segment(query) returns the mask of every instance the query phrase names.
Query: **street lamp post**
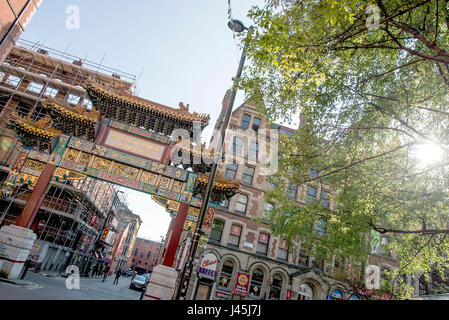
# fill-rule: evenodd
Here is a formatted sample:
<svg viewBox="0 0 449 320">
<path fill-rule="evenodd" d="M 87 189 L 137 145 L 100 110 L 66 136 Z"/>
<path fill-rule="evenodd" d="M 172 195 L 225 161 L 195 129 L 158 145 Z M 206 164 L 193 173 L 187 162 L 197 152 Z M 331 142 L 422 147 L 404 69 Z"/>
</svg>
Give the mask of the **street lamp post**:
<svg viewBox="0 0 449 320">
<path fill-rule="evenodd" d="M 209 178 L 206 186 L 204 199 L 203 199 L 199 215 L 199 220 L 193 236 L 193 242 L 188 257 L 188 264 L 186 268 L 184 268 L 178 288 L 176 299 L 178 300 L 181 296 L 185 296 L 192 274 L 193 264 L 198 246 L 200 236 L 203 235 L 202 228 L 209 202 L 210 197 L 215 179 L 217 169 L 219 164 L 217 162 L 222 158 L 217 158 L 212 164 Z M 246 43 L 245 43 L 240 60 L 236 76 L 233 80 L 235 81 L 232 92 L 221 129 L 220 134 L 221 143 L 218 146 L 217 154 L 221 156 L 225 138 L 226 130 L 228 126 L 234 103 L 237 91 L 238 82 L 241 76 L 246 56 Z M 252 29 L 252 25 L 250 28 L 246 28 L 242 22 L 238 20 L 232 20 L 228 22 L 228 27 L 235 32 L 239 33 L 244 31 Z"/>
</svg>

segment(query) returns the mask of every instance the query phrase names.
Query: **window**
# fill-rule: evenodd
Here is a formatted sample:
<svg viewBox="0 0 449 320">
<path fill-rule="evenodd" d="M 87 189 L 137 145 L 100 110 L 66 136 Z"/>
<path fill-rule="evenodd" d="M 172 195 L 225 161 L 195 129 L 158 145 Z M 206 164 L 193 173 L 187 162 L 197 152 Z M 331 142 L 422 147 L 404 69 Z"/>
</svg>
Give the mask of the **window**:
<svg viewBox="0 0 449 320">
<path fill-rule="evenodd" d="M 359 296 L 355 294 L 352 294 L 349 298 L 349 300 L 360 300 Z"/>
<path fill-rule="evenodd" d="M 233 140 L 233 153 L 236 155 L 242 155 L 243 153 L 243 142 L 244 142 L 243 138 L 239 137 L 234 137 Z"/>
<path fill-rule="evenodd" d="M 289 130 L 286 128 L 280 128 L 279 131 L 280 133 L 288 135 L 293 135 L 294 133 L 293 131 Z"/>
<path fill-rule="evenodd" d="M 29 87 L 28 90 L 28 91 L 36 94 L 40 94 L 42 91 L 44 87 L 44 85 L 39 83 L 32 82 Z"/>
<path fill-rule="evenodd" d="M 261 291 L 264 278 L 264 274 L 262 270 L 258 268 L 253 271 L 251 278 L 249 290 L 249 294 L 253 297 L 258 298 L 260 298 L 261 294 Z"/>
<path fill-rule="evenodd" d="M 381 250 L 381 255 L 386 258 L 391 258 L 391 252 L 387 249 L 388 247 L 388 242 L 389 242 L 388 238 L 384 237 L 382 237 L 381 240 L 381 245 L 380 252 Z"/>
<path fill-rule="evenodd" d="M 53 87 L 47 86 L 46 91 L 45 89 L 44 95 L 48 96 L 52 98 L 56 98 L 55 97 L 58 91 L 57 89 Z"/>
<path fill-rule="evenodd" d="M 298 300 L 312 300 L 313 295 L 313 291 L 311 287 L 307 284 L 301 284 L 299 289 L 298 296 Z"/>
<path fill-rule="evenodd" d="M 298 188 L 296 184 L 290 184 L 288 188 L 288 197 L 293 198 L 291 199 L 296 199 L 297 191 Z"/>
<path fill-rule="evenodd" d="M 135 256 L 136 256 L 138 252 L 138 248 L 136 248 L 134 255 Z"/>
<path fill-rule="evenodd" d="M 66 99 L 67 102 L 71 104 L 77 104 L 79 102 L 80 98 L 79 96 L 71 94 L 68 94 L 67 98 Z"/>
<path fill-rule="evenodd" d="M 223 199 L 225 200 L 222 200 L 219 204 L 220 207 L 225 208 L 229 208 L 229 200 L 227 199 Z"/>
<path fill-rule="evenodd" d="M 323 270 L 324 266 L 324 259 L 320 258 L 314 258 L 312 261 L 312 266 L 318 269 Z"/>
<path fill-rule="evenodd" d="M 312 202 L 316 199 L 317 188 L 311 186 L 307 186 L 307 188 L 306 203 L 308 204 Z"/>
<path fill-rule="evenodd" d="M 20 83 L 21 80 L 22 79 L 16 76 L 10 75 L 9 76 L 6 82 L 9 85 L 15 87 Z"/>
<path fill-rule="evenodd" d="M 151 251 L 149 251 L 147 255 L 147 259 L 149 259 L 151 255 Z"/>
<path fill-rule="evenodd" d="M 86 110 L 91 110 L 93 105 L 91 101 L 89 100 L 91 99 L 84 98 L 82 105 L 85 105 L 86 106 Z"/>
<path fill-rule="evenodd" d="M 247 114 L 244 114 L 242 120 L 241 127 L 245 129 L 248 129 L 249 128 L 249 124 L 250 122 L 251 116 Z"/>
<path fill-rule="evenodd" d="M 260 233 L 259 236 L 258 244 L 257 245 L 256 252 L 260 254 L 267 255 L 268 251 L 268 248 L 270 237 L 269 235 L 264 233 Z"/>
<path fill-rule="evenodd" d="M 225 172 L 225 177 L 227 177 L 233 180 L 235 179 L 238 166 L 236 163 L 228 163 Z"/>
<path fill-rule="evenodd" d="M 243 214 L 246 214 L 248 199 L 247 195 L 239 194 L 237 196 L 237 201 L 235 209 L 235 212 Z"/>
<path fill-rule="evenodd" d="M 279 243 L 278 254 L 278 259 L 286 261 L 288 261 L 288 247 L 286 245 L 285 241 L 283 241 Z"/>
<path fill-rule="evenodd" d="M 275 274 L 272 279 L 269 296 L 270 301 L 271 300 L 280 300 L 281 296 L 282 282 L 283 284 L 282 277 L 282 276 L 278 274 Z"/>
<path fill-rule="evenodd" d="M 277 188 L 278 186 L 278 184 L 274 182 L 268 182 L 268 190 L 272 190 Z"/>
<path fill-rule="evenodd" d="M 43 117 L 44 117 L 47 112 L 45 108 L 40 106 L 36 106 L 36 107 L 33 112 L 31 116 L 32 119 L 36 121 L 37 121 Z"/>
<path fill-rule="evenodd" d="M 265 203 L 264 210 L 265 213 L 269 213 L 269 212 L 273 211 L 274 207 L 275 206 L 271 203 Z"/>
<path fill-rule="evenodd" d="M 321 202 L 322 206 L 327 207 L 325 208 L 329 208 L 329 192 L 325 191 L 322 191 L 321 194 Z"/>
<path fill-rule="evenodd" d="M 220 287 L 230 289 L 230 285 L 233 272 L 233 265 L 232 261 L 228 260 L 226 260 L 223 264 L 218 284 Z"/>
<path fill-rule="evenodd" d="M 304 266 L 309 266 L 309 257 L 308 257 L 306 248 L 303 246 L 301 246 L 299 250 L 298 259 L 298 264 Z"/>
<path fill-rule="evenodd" d="M 248 158 L 252 160 L 257 160 L 258 156 L 258 144 L 259 143 L 251 141 L 253 142 L 250 142 L 249 147 L 248 154 Z"/>
<path fill-rule="evenodd" d="M 381 234 L 378 232 L 374 230 L 371 230 L 370 242 L 371 246 L 371 254 L 379 255 L 380 253 Z"/>
<path fill-rule="evenodd" d="M 257 132 L 260 126 L 261 120 L 261 119 L 255 117 L 253 120 L 252 129 Z"/>
<path fill-rule="evenodd" d="M 21 101 L 20 101 L 17 106 L 16 109 L 18 114 L 23 117 L 28 115 L 28 114 L 30 111 L 32 106 L 25 103 Z"/>
<path fill-rule="evenodd" d="M 244 184 L 251 185 L 255 169 L 252 167 L 245 166 L 242 177 L 242 181 Z"/>
<path fill-rule="evenodd" d="M 238 247 L 240 243 L 241 234 L 242 230 L 242 227 L 237 225 L 232 225 L 229 237 L 228 244 L 229 245 L 236 247 Z"/>
<path fill-rule="evenodd" d="M 337 270 L 339 272 L 344 272 L 344 269 L 345 265 L 344 261 L 342 257 L 336 257 L 334 262 L 334 266 L 335 270 Z"/>
<path fill-rule="evenodd" d="M 317 225 L 316 229 L 318 237 L 322 237 L 326 230 L 326 220 L 322 218 L 320 218 L 317 223 Z"/>
<path fill-rule="evenodd" d="M 218 242 L 221 240 L 222 234 L 224 227 L 224 221 L 218 220 L 214 220 L 213 223 L 211 230 L 209 239 L 214 241 Z"/>
<path fill-rule="evenodd" d="M 319 170 L 315 169 L 312 168 L 310 172 L 311 177 L 313 178 L 317 178 L 318 176 L 318 171 Z"/>
</svg>

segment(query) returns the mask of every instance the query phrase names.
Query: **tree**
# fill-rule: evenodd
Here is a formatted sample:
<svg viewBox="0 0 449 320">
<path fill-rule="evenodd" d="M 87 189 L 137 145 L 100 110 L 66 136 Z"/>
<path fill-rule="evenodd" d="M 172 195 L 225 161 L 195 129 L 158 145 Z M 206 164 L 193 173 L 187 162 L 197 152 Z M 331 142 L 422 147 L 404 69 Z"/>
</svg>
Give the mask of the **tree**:
<svg viewBox="0 0 449 320">
<path fill-rule="evenodd" d="M 254 20 L 254 28 L 245 36 L 250 64 L 246 68 L 240 85 L 271 121 L 291 121 L 300 114 L 303 120 L 295 136 L 282 136 L 279 147 L 283 150 L 278 172 L 270 178 L 279 185 L 268 194 L 268 201 L 277 203 L 276 208 L 266 218 L 275 232 L 284 236 L 290 243 L 300 239 L 315 254 L 329 259 L 337 254 L 363 261 L 372 246 L 367 237 L 373 230 L 389 237 L 388 248 L 396 253 L 399 266 L 388 283 L 389 289 L 402 298 L 410 296 L 410 290 L 401 279 L 409 275 L 428 274 L 435 269 L 442 274 L 448 264 L 449 228 L 448 176 L 449 65 L 449 2 L 441 0 L 388 0 L 366 1 L 344 0 L 280 0 L 268 1 L 264 7 L 253 7 L 248 15 Z M 317 200 L 305 206 L 297 206 L 285 193 L 287 184 L 322 186 L 331 190 L 332 211 Z M 326 219 L 326 233 L 318 232 L 315 224 L 321 219 Z M 310 176 L 310 169 L 318 169 L 318 175 Z"/>
</svg>

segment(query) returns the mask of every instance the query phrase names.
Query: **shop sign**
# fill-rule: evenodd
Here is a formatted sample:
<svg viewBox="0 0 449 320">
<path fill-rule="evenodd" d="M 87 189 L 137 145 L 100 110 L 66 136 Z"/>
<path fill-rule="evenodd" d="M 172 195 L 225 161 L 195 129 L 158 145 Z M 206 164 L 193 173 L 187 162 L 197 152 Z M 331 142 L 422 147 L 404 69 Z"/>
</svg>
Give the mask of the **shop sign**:
<svg viewBox="0 0 449 320">
<path fill-rule="evenodd" d="M 217 266 L 217 258 L 214 254 L 210 253 L 207 253 L 203 258 L 201 262 L 199 269 L 198 267 L 198 272 L 200 277 L 208 278 L 214 280 L 217 274 L 216 270 Z"/>
<path fill-rule="evenodd" d="M 235 284 L 234 294 L 241 296 L 246 296 L 248 292 L 249 282 L 250 276 L 247 274 L 239 272 L 237 276 L 236 285 Z"/>
</svg>

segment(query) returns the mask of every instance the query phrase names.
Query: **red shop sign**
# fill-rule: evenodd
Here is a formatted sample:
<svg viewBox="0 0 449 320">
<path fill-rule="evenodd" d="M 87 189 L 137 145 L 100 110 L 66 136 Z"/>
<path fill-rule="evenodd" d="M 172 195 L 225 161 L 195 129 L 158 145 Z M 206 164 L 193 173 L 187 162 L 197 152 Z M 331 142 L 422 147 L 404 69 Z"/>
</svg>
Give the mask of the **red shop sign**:
<svg viewBox="0 0 449 320">
<path fill-rule="evenodd" d="M 249 281 L 250 276 L 247 274 L 239 272 L 237 278 L 235 287 L 234 292 L 234 294 L 241 296 L 246 296 L 248 291 Z"/>
</svg>

